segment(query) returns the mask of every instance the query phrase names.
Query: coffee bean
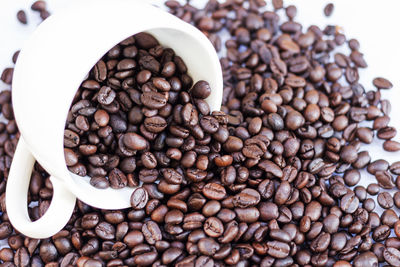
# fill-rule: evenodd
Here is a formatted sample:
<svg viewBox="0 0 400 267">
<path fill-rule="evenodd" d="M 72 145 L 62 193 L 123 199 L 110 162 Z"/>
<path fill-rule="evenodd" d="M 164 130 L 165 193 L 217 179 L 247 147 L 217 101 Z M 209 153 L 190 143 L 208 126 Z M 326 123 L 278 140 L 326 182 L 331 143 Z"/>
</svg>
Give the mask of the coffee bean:
<svg viewBox="0 0 400 267">
<path fill-rule="evenodd" d="M 357 152 L 354 146 L 349 146 L 351 145 L 347 146 L 346 146 L 341 149 L 340 156 L 343 161 L 347 163 L 354 163 L 357 159 Z"/>
<path fill-rule="evenodd" d="M 132 230 L 126 234 L 123 240 L 127 247 L 132 248 L 139 244 L 143 243 L 144 239 L 144 237 L 142 233 L 140 231 L 136 230 Z"/>
<path fill-rule="evenodd" d="M 269 221 L 272 219 L 277 219 L 279 215 L 279 212 L 278 207 L 275 203 L 269 202 L 261 202 L 259 206 L 258 207 L 260 214 L 260 218 L 264 221 Z"/>
<path fill-rule="evenodd" d="M 381 225 L 374 229 L 372 236 L 375 241 L 382 241 L 386 239 L 390 234 L 390 230 L 389 226 L 385 225 Z"/>
<path fill-rule="evenodd" d="M 155 244 L 156 241 L 158 241 L 162 240 L 161 231 L 157 224 L 153 221 L 147 221 L 149 222 L 144 223 L 142 227 L 142 232 L 147 242 L 152 245 Z"/>
<path fill-rule="evenodd" d="M 202 80 L 195 83 L 190 92 L 191 93 L 193 97 L 203 99 L 207 98 L 211 93 L 211 89 L 209 84 L 208 83 L 208 82 Z"/>
<path fill-rule="evenodd" d="M 204 186 L 202 191 L 204 195 L 205 196 L 210 199 L 219 200 L 223 199 L 226 195 L 226 191 L 224 187 L 222 185 L 215 183 L 209 183 Z"/>
<path fill-rule="evenodd" d="M 395 266 L 400 265 L 400 252 L 398 249 L 390 247 L 386 248 L 385 248 L 383 252 L 383 256 L 386 261 L 393 266 Z"/>
<path fill-rule="evenodd" d="M 163 131 L 167 126 L 167 121 L 163 118 L 160 116 L 154 116 L 152 117 L 146 118 L 144 121 L 144 125 L 148 131 L 152 132 L 153 133 L 158 133 Z"/>
<path fill-rule="evenodd" d="M 346 185 L 350 186 L 354 186 L 355 185 L 360 181 L 361 177 L 361 175 L 359 171 L 354 169 L 352 170 L 347 170 L 344 175 L 344 177 L 343 177 L 346 184 Z"/>
<path fill-rule="evenodd" d="M 72 148 L 78 146 L 80 142 L 80 138 L 79 135 L 72 131 L 66 129 L 64 132 L 64 146 L 69 147 L 67 148 Z"/>
<path fill-rule="evenodd" d="M 222 235 L 224 231 L 224 227 L 222 223 L 218 218 L 214 217 L 211 217 L 207 219 L 204 224 L 204 231 L 208 236 L 213 237 L 218 237 Z"/>
<path fill-rule="evenodd" d="M 151 35 L 143 32 L 135 35 L 135 40 L 137 45 L 142 48 L 147 49 L 153 48 L 159 44 L 156 38 L 155 38 Z"/>
<path fill-rule="evenodd" d="M 391 152 L 395 152 L 400 150 L 400 143 L 396 141 L 390 140 L 386 140 L 383 144 L 384 151 L 385 150 Z"/>
<path fill-rule="evenodd" d="M 378 182 L 379 186 L 385 189 L 391 189 L 395 187 L 395 184 L 394 184 L 392 175 L 387 171 L 377 171 L 375 174 L 376 179 Z"/>
<path fill-rule="evenodd" d="M 268 241 L 266 245 L 267 245 L 268 250 L 267 251 L 268 255 L 269 255 L 275 258 L 281 259 L 285 258 L 289 255 L 290 249 L 289 245 L 285 243 L 278 241 Z"/>
<path fill-rule="evenodd" d="M 26 14 L 24 10 L 19 10 L 17 13 L 17 18 L 19 22 L 23 24 L 27 24 L 27 18 Z"/>
<path fill-rule="evenodd" d="M 379 89 L 391 89 L 393 86 L 391 82 L 384 78 L 380 77 L 373 79 L 373 85 Z"/>
<path fill-rule="evenodd" d="M 148 201 L 148 195 L 147 191 L 143 188 L 138 187 L 138 188 L 135 189 L 132 194 L 131 197 L 130 202 L 131 200 L 131 206 L 135 209 L 143 209 L 146 205 Z"/>
<path fill-rule="evenodd" d="M 15 266 L 22 267 L 26 267 L 30 265 L 30 260 L 28 252 L 26 248 L 24 247 L 18 248 L 14 256 L 14 262 Z"/>
<path fill-rule="evenodd" d="M 101 222 L 96 226 L 95 231 L 98 237 L 99 237 L 105 240 L 110 240 L 114 239 L 115 235 L 115 227 L 110 224 L 106 222 Z"/>
<path fill-rule="evenodd" d="M 126 186 L 128 181 L 126 175 L 120 170 L 116 168 L 114 168 L 114 169 L 110 171 L 108 179 L 109 179 L 110 184 L 111 188 L 117 189 L 122 188 Z"/>
<path fill-rule="evenodd" d="M 123 142 L 127 147 L 128 148 L 134 150 L 143 150 L 147 148 L 148 147 L 148 143 L 146 139 L 136 133 L 130 132 L 131 133 L 126 133 L 123 137 Z"/>
<path fill-rule="evenodd" d="M 390 102 L 382 98 L 380 90 L 367 92 L 359 81 L 358 68 L 367 67 L 357 39 L 349 39 L 350 55 L 331 52 L 347 40 L 332 24 L 322 30 L 314 25 L 304 31 L 301 24 L 294 21 L 297 11 L 296 6 L 286 6 L 287 21 L 280 22 L 274 11 L 259 11 L 266 3 L 256 0 L 248 3 L 217 3 L 211 0 L 203 9 L 170 1 L 166 2 L 173 14 L 199 27 L 219 51 L 222 44 L 217 32 L 222 30 L 227 33 L 226 54 L 221 60 L 224 77 L 224 93 L 221 111 L 210 114 L 210 108 L 204 99 L 210 96 L 212 87 L 205 81 L 193 82 L 185 61 L 171 49 L 161 46 L 153 36 L 145 32 L 128 38 L 113 48 L 97 63 L 79 88 L 68 115 L 64 138 L 66 164 L 73 173 L 91 176 L 90 183 L 97 188 L 134 186 L 131 200 L 133 209 L 111 212 L 93 208 L 79 201 L 69 224 L 53 238 L 40 241 L 14 234 L 3 205 L 2 213 L 4 238 L 8 238 L 10 250 L 0 254 L 1 262 L 9 262 L 18 254 L 16 266 L 68 265 L 89 266 L 177 265 L 210 266 L 216 265 L 299 266 L 373 266 L 386 260 L 386 264 L 396 265 L 392 260 L 396 252 L 388 249 L 398 249 L 397 238 L 388 238 L 399 219 L 392 206 L 400 207 L 400 194 L 391 195 L 382 189 L 398 186 L 397 165 L 381 160 L 372 162 L 367 150 L 359 152 L 361 143 L 370 144 L 375 134 L 384 141 L 384 150 L 397 151 L 396 128 L 389 126 Z M 13 116 L 10 91 L 0 94 L 3 115 L 9 122 L 0 125 L 0 139 L 4 152 L 0 159 L 0 169 L 6 179 L 19 134 Z M 29 212 L 32 219 L 38 219 L 48 208 L 52 194 L 52 187 L 43 169 L 37 165 L 29 188 Z M 377 178 L 377 184 L 370 184 L 366 189 L 360 186 L 348 189 L 360 182 L 363 167 Z M 379 89 L 388 89 L 393 85 L 382 77 L 372 82 Z M 380 217 L 374 211 L 375 201 L 366 194 L 377 195 L 378 202 L 385 210 Z M 35 8 L 44 19 L 49 15 L 44 2 L 39 1 Z M 2 75 L 2 80 L 11 85 L 14 69 L 8 68 Z M 333 5 L 328 4 L 324 11 L 328 17 L 332 13 Z M 283 1 L 272 1 L 275 9 L 283 8 Z M 372 128 L 362 126 L 365 120 L 374 120 Z M 5 181 L 0 180 L 0 193 L 5 191 Z M 34 201 L 38 201 L 37 207 L 30 205 Z M 346 80 L 336 83 L 344 75 Z"/>
<path fill-rule="evenodd" d="M 152 91 L 145 91 L 147 92 L 143 92 L 140 96 L 140 100 L 143 104 L 145 106 L 151 109 L 159 109 L 163 107 L 167 104 L 167 100 L 164 94 Z"/>
<path fill-rule="evenodd" d="M 286 181 L 282 181 L 277 190 L 275 194 L 274 201 L 277 205 L 281 205 L 285 203 L 289 197 L 291 195 L 289 195 L 291 188 L 290 184 Z"/>
<path fill-rule="evenodd" d="M 378 138 L 386 140 L 389 140 L 395 137 L 397 133 L 397 130 L 395 128 L 391 127 L 387 126 L 389 127 L 384 127 L 379 129 L 377 133 Z"/>
<path fill-rule="evenodd" d="M 392 196 L 387 192 L 381 192 L 383 193 L 379 193 L 377 199 L 378 203 L 382 208 L 387 209 L 392 208 L 394 204 Z"/>
<path fill-rule="evenodd" d="M 235 212 L 239 221 L 248 223 L 252 223 L 257 221 L 260 215 L 260 213 L 258 209 L 254 207 L 250 208 L 244 208 L 246 209 L 237 208 L 236 207 Z"/>
<path fill-rule="evenodd" d="M 360 267 L 365 266 L 378 266 L 378 259 L 374 253 L 370 252 L 364 252 L 356 257 L 354 260 L 354 266 Z"/>
</svg>

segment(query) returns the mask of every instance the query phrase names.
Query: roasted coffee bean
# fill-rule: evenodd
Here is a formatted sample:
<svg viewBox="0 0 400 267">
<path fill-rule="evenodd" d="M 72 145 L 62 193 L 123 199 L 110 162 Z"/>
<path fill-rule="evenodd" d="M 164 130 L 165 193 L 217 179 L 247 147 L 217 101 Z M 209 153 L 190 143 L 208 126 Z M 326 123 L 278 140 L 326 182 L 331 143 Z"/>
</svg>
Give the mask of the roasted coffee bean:
<svg viewBox="0 0 400 267">
<path fill-rule="evenodd" d="M 126 186 L 128 181 L 126 175 L 120 170 L 116 168 L 114 168 L 114 169 L 110 171 L 109 176 L 108 178 L 110 182 L 110 186 L 115 189 L 117 189 L 122 188 Z"/>
<path fill-rule="evenodd" d="M 278 241 L 269 241 L 266 243 L 267 247 L 267 254 L 275 258 L 281 259 L 285 258 L 289 255 L 290 249 L 289 245 L 285 243 Z"/>
<path fill-rule="evenodd" d="M 211 89 L 209 84 L 205 81 L 197 81 L 199 82 L 195 83 L 193 87 L 190 91 L 193 97 L 203 99 L 207 98 L 211 93 Z"/>
<path fill-rule="evenodd" d="M 27 24 L 27 18 L 26 14 L 24 10 L 19 10 L 17 13 L 17 18 L 19 22 L 23 24 Z"/>
<path fill-rule="evenodd" d="M 354 260 L 354 266 L 360 267 L 365 266 L 370 266 L 370 267 L 374 266 L 378 266 L 378 259 L 374 253 L 370 252 L 364 252 L 356 257 Z"/>
<path fill-rule="evenodd" d="M 115 235 L 115 227 L 110 224 L 106 222 L 102 222 L 98 224 L 95 229 L 96 235 L 102 239 L 106 240 L 110 240 L 114 239 Z"/>
<path fill-rule="evenodd" d="M 324 12 L 325 16 L 329 17 L 333 13 L 334 7 L 335 6 L 331 3 L 328 3 L 324 8 Z"/>
<path fill-rule="evenodd" d="M 395 266 L 400 265 L 400 252 L 398 249 L 390 247 L 386 248 L 385 248 L 383 252 L 383 256 L 387 263 L 392 264 L 390 265 Z"/>
<path fill-rule="evenodd" d="M 341 198 L 340 203 L 341 210 L 347 213 L 354 213 L 358 207 L 359 205 L 359 201 L 355 194 L 351 192 L 352 193 L 348 193 Z"/>
<path fill-rule="evenodd" d="M 394 204 L 394 202 L 392 196 L 387 192 L 381 192 L 380 194 L 379 192 L 377 199 L 378 203 L 382 208 L 387 209 L 392 208 Z"/>
<path fill-rule="evenodd" d="M 109 187 L 110 185 L 109 181 L 104 177 L 100 176 L 93 176 L 90 180 L 90 184 L 95 187 L 99 189 L 105 189 Z"/>
<path fill-rule="evenodd" d="M 393 87 L 392 83 L 386 79 L 381 77 L 380 77 L 373 79 L 373 85 L 379 89 L 389 89 Z"/>
<path fill-rule="evenodd" d="M 204 224 L 204 231 L 208 236 L 216 238 L 222 235 L 224 230 L 224 227 L 222 223 L 218 218 L 215 217 L 211 217 L 207 219 Z"/>
<path fill-rule="evenodd" d="M 141 187 L 137 188 L 132 192 L 131 199 L 130 198 L 132 208 L 137 209 L 143 209 L 146 205 L 148 201 L 148 195 L 147 191 L 143 188 L 139 188 Z"/>
<path fill-rule="evenodd" d="M 202 191 L 204 195 L 205 196 L 210 199 L 219 200 L 223 199 L 226 195 L 226 191 L 224 187 L 222 185 L 215 183 L 209 183 L 204 186 Z"/>
<path fill-rule="evenodd" d="M 8 239 L 10 249 L 0 251 L 0 259 L 5 266 L 130 266 L 139 265 L 214 266 L 226 265 L 254 266 L 376 266 L 380 263 L 397 266 L 398 246 L 397 237 L 389 238 L 392 228 L 399 237 L 397 226 L 399 219 L 392 206 L 400 207 L 400 195 L 383 191 L 400 185 L 396 163 L 390 164 L 384 160 L 372 161 L 367 149 L 358 153 L 361 143 L 370 144 L 377 137 L 384 140 L 383 149 L 397 152 L 396 128 L 389 126 L 390 102 L 382 98 L 380 90 L 392 88 L 392 84 L 384 78 L 375 78 L 373 84 L 379 90 L 366 92 L 359 80 L 358 68 L 367 67 L 357 39 L 349 39 L 350 54 L 332 52 L 347 40 L 333 24 L 322 30 L 315 26 L 304 29 L 300 23 L 294 21 L 297 11 L 294 5 L 284 6 L 282 1 L 273 1 L 274 10 L 284 8 L 289 21 L 281 22 L 275 11 L 261 11 L 264 0 L 225 2 L 209 1 L 204 8 L 195 8 L 189 4 L 182 5 L 175 1 L 166 1 L 173 14 L 198 27 L 207 35 L 217 50 L 221 49 L 220 31 L 227 33 L 226 54 L 221 59 L 224 82 L 222 111 L 210 113 L 210 107 L 204 99 L 209 98 L 212 89 L 206 80 L 194 83 L 182 58 L 171 49 L 164 47 L 149 33 L 141 33 L 130 37 L 114 47 L 99 60 L 82 83 L 74 99 L 67 119 L 64 137 L 65 161 L 70 171 L 80 175 L 89 175 L 91 184 L 98 188 L 133 186 L 130 209 L 112 212 L 93 208 L 79 201 L 68 225 L 51 239 L 37 240 L 23 237 L 10 225 L 3 201 L 2 210 L 2 236 Z M 13 116 L 10 91 L 0 94 L 3 115 L 8 122 L 0 125 L 0 142 L 4 150 L 0 162 L 0 192 L 4 193 L 6 181 L 19 134 Z M 37 220 L 48 208 L 52 194 L 52 187 L 45 170 L 36 165 L 28 194 L 30 219 Z M 377 178 L 377 184 L 349 189 L 360 181 L 364 167 Z M 44 1 L 37 1 L 34 5 L 43 19 L 49 15 Z M 7 85 L 12 83 L 13 68 L 7 68 L 0 77 Z M 381 216 L 374 212 L 375 201 L 366 194 L 377 195 L 378 204 L 385 209 Z M 328 3 L 323 12 L 329 17 L 332 13 L 333 5 Z M 372 127 L 363 126 L 365 120 L 374 120 Z"/>
<path fill-rule="evenodd" d="M 128 148 L 134 150 L 143 150 L 147 148 L 148 147 L 148 143 L 146 139 L 139 135 L 135 133 L 131 132 L 132 133 L 128 133 L 123 136 L 123 142 L 126 146 Z"/>
<path fill-rule="evenodd" d="M 147 242 L 148 243 L 152 245 L 156 243 L 156 241 L 158 241 L 162 240 L 161 230 L 160 229 L 157 224 L 153 221 L 149 221 L 145 223 L 144 223 L 142 227 L 142 232 Z"/>
<path fill-rule="evenodd" d="M 386 140 L 383 144 L 384 151 L 385 150 L 391 152 L 395 152 L 400 150 L 400 143 L 396 141 L 390 140 Z"/>
</svg>

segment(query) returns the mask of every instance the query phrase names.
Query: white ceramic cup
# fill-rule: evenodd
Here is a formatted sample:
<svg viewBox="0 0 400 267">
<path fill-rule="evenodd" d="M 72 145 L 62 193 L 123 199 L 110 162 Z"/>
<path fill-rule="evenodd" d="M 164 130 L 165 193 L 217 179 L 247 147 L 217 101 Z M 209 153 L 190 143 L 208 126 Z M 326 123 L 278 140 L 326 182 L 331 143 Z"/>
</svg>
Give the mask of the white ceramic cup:
<svg viewBox="0 0 400 267">
<path fill-rule="evenodd" d="M 129 207 L 132 188 L 99 190 L 90 185 L 88 176 L 84 178 L 70 173 L 66 166 L 63 149 L 64 128 L 68 112 L 74 96 L 82 81 L 98 60 L 115 45 L 133 34 L 145 31 L 154 35 L 162 45 L 173 48 L 177 54 L 183 58 L 194 81 L 207 80 L 212 88 L 211 95 L 207 100 L 212 110 L 219 110 L 221 103 L 223 86 L 222 73 L 218 57 L 211 43 L 199 30 L 164 11 L 142 1 L 122 0 L 97 0 L 93 1 L 77 1 L 68 6 L 65 10 L 50 17 L 40 25 L 22 49 L 14 71 L 12 98 L 15 116 L 21 135 L 10 170 L 6 191 L 6 208 L 11 223 L 20 233 L 33 238 L 47 238 L 62 229 L 68 221 L 73 211 L 77 198 L 92 206 L 103 209 L 120 209 Z M 35 158 L 50 175 L 54 190 L 51 205 L 43 217 L 33 223 L 28 216 L 27 199 L 31 173 Z"/>
</svg>

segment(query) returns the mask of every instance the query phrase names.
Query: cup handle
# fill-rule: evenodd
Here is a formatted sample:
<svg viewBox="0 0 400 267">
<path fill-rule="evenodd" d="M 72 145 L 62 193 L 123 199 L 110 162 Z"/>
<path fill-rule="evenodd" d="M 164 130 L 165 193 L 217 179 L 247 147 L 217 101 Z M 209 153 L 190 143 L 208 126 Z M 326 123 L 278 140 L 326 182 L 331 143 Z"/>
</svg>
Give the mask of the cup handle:
<svg viewBox="0 0 400 267">
<path fill-rule="evenodd" d="M 76 198 L 66 187 L 63 181 L 53 176 L 50 177 L 53 187 L 53 195 L 51 203 L 45 214 L 38 220 L 32 222 L 28 215 L 27 198 L 30 183 L 30 179 L 35 160 L 27 145 L 21 136 L 18 143 L 11 166 L 7 182 L 6 191 L 6 207 L 8 216 L 11 223 L 18 231 L 27 236 L 34 238 L 47 238 L 59 232 L 68 222 L 73 212 L 75 206 Z"/>
</svg>

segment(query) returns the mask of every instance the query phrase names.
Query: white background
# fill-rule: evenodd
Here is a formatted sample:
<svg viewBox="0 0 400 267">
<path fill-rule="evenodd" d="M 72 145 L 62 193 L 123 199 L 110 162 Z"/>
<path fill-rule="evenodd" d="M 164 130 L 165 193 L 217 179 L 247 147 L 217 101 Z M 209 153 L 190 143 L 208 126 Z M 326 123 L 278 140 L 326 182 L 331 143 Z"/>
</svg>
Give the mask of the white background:
<svg viewBox="0 0 400 267">
<path fill-rule="evenodd" d="M 382 76 L 391 80 L 394 85 L 392 90 L 383 92 L 383 97 L 392 100 L 392 120 L 390 124 L 400 130 L 400 39 L 398 30 L 400 25 L 400 2 L 396 0 L 375 1 L 371 0 L 339 0 L 335 1 L 315 0 L 291 0 L 284 3 L 296 4 L 298 11 L 297 20 L 306 26 L 316 24 L 323 29 L 326 24 L 333 24 L 341 26 L 348 38 L 357 38 L 361 44 L 361 52 L 365 54 L 365 58 L 369 66 L 366 70 L 360 70 L 360 80 L 366 90 L 373 89 L 372 79 L 377 76 Z M 22 47 L 24 41 L 40 22 L 39 13 L 30 11 L 30 6 L 33 1 L 23 0 L 0 0 L 0 70 L 12 65 L 11 57 L 14 52 Z M 389 153 L 382 150 L 382 141 L 377 140 L 372 145 L 364 146 L 361 150 L 368 150 L 373 159 L 383 158 L 391 162 L 400 160 L 399 153 Z M 55 13 L 72 0 L 48 0 L 49 10 Z M 16 14 L 19 9 L 23 9 L 27 12 L 29 25 L 21 25 L 16 18 Z M 336 5 L 333 14 L 329 19 L 323 15 L 323 8 L 328 2 L 332 2 Z M 364 172 L 360 184 L 365 185 L 375 181 L 373 177 Z M 192 4 L 199 6 L 206 1 L 196 0 Z M 10 87 L 0 82 L 0 90 Z M 162 4 L 164 1 L 153 0 L 152 3 Z M 270 0 L 267 9 L 271 9 Z M 44 79 L 46 74 L 42 74 Z"/>
</svg>

